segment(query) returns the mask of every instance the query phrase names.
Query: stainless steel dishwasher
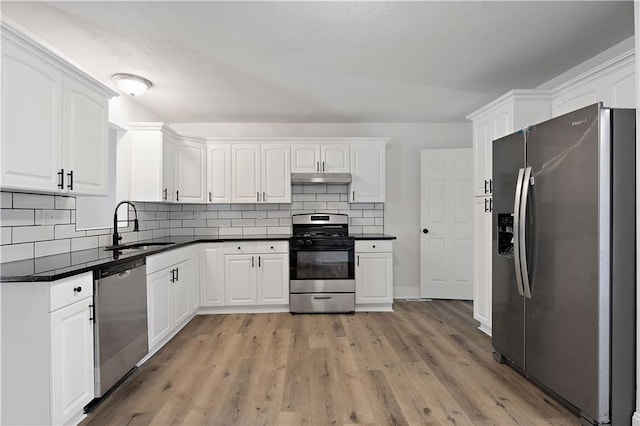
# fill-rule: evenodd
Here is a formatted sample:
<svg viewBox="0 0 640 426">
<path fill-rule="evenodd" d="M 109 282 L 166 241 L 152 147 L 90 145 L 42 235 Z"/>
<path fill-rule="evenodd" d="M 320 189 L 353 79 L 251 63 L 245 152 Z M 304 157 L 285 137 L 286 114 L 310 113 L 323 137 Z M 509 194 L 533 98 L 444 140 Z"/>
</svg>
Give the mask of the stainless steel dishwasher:
<svg viewBox="0 0 640 426">
<path fill-rule="evenodd" d="M 95 271 L 94 305 L 95 313 L 94 334 L 95 356 L 95 398 L 101 397 L 134 367 L 148 352 L 147 303 L 146 265 L 145 257 Z"/>
</svg>

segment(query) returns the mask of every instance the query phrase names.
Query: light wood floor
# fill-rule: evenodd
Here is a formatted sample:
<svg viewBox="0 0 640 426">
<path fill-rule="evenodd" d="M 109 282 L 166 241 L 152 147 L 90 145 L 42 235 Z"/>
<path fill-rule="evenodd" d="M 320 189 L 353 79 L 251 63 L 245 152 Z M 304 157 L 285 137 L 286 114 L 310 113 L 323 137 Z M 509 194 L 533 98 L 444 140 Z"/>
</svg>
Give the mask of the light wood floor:
<svg viewBox="0 0 640 426">
<path fill-rule="evenodd" d="M 578 425 L 578 419 L 510 368 L 493 361 L 490 338 L 477 330 L 470 303 L 454 301 L 394 302 L 394 313 L 358 313 L 354 315 L 305 315 L 275 314 L 197 316 L 170 342 L 99 405 L 82 424 L 88 425 L 167 424 L 245 425 L 360 424 L 399 425 L 409 424 L 502 425 Z"/>
</svg>

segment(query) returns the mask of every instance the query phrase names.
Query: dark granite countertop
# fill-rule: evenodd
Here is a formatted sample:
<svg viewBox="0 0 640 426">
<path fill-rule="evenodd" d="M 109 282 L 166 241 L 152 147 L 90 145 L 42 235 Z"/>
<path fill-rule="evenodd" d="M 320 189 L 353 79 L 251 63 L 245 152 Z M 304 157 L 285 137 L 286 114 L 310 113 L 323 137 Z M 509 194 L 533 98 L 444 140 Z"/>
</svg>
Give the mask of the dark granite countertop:
<svg viewBox="0 0 640 426">
<path fill-rule="evenodd" d="M 166 245 L 151 246 L 145 249 L 124 250 L 116 255 L 111 251 L 107 251 L 103 247 L 48 256 L 39 257 L 12 262 L 0 263 L 0 282 L 24 282 L 51 281 L 86 272 L 97 270 L 103 267 L 112 266 L 142 257 L 185 246 L 196 243 L 211 243 L 241 241 L 287 241 L 291 236 L 287 234 L 270 235 L 262 234 L 260 235 L 226 236 L 215 237 L 211 236 L 171 236 L 135 242 L 125 243 L 124 245 L 138 244 L 171 243 Z M 366 240 L 395 239 L 396 237 L 385 234 L 354 234 L 355 240 Z"/>
</svg>

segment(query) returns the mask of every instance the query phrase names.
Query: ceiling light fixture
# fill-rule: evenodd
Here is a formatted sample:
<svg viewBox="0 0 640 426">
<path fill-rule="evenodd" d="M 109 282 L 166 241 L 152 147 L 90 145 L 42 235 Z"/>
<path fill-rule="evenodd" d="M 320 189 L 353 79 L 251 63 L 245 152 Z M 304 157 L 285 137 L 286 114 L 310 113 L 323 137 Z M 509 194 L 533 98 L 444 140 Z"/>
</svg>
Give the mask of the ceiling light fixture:
<svg viewBox="0 0 640 426">
<path fill-rule="evenodd" d="M 118 73 L 112 75 L 112 79 L 121 90 L 133 97 L 133 96 L 140 95 L 153 86 L 153 84 L 147 79 L 137 75 L 125 73 Z"/>
</svg>

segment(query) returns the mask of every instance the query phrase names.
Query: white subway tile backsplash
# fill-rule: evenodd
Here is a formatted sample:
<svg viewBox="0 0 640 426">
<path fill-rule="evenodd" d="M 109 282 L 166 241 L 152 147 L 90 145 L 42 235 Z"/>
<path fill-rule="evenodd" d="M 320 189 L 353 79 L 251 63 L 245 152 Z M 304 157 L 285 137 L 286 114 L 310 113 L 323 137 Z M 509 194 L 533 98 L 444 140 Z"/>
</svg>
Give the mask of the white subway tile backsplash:
<svg viewBox="0 0 640 426">
<path fill-rule="evenodd" d="M 71 239 L 61 239 L 59 240 L 55 240 L 39 242 L 35 242 L 35 255 L 36 257 L 52 255 L 68 252 L 71 250 Z"/>
<path fill-rule="evenodd" d="M 0 244 L 4 245 L 7 244 L 11 244 L 11 240 L 12 228 L 8 227 L 3 227 L 1 228 L 0 237 Z"/>
<path fill-rule="evenodd" d="M 34 210 L 4 209 L 0 209 L 0 222 L 3 227 L 8 226 L 21 226 L 34 225 Z"/>
<path fill-rule="evenodd" d="M 76 206 L 76 198 L 74 197 L 60 196 L 55 196 L 55 200 L 54 205 L 55 205 L 55 209 L 75 210 Z"/>
<path fill-rule="evenodd" d="M 34 243 L 27 243 L 25 244 L 18 244 L 6 245 L 0 246 L 0 262 L 9 262 L 26 259 L 32 258 L 34 255 Z"/>
<path fill-rule="evenodd" d="M 71 224 L 71 210 L 35 210 L 35 225 L 64 224 Z"/>
<path fill-rule="evenodd" d="M 5 208 L 9 209 L 13 207 L 12 206 L 13 193 L 9 192 L 1 192 L 0 204 L 0 208 Z"/>
<path fill-rule="evenodd" d="M 140 232 L 132 232 L 133 221 L 119 231 L 123 237 L 121 244 L 171 235 L 201 235 L 219 237 L 239 235 L 291 234 L 292 214 L 328 212 L 349 214 L 350 220 L 350 231 L 355 234 L 365 232 L 382 233 L 384 228 L 384 203 L 348 203 L 348 185 L 292 185 L 292 203 L 218 204 L 177 204 L 146 202 L 135 202 L 140 223 Z M 54 253 L 87 248 L 103 247 L 112 243 L 111 228 L 82 231 L 75 231 L 75 197 L 16 193 L 3 191 L 2 196 L 3 209 L 0 218 L 2 235 L 1 244 L 11 248 L 6 252 L 9 259 L 26 258 Z M 129 208 L 129 215 L 133 219 L 133 210 Z"/>
<path fill-rule="evenodd" d="M 54 239 L 54 226 L 22 226 L 20 227 L 13 227 L 12 241 L 15 245 L 15 243 L 19 243 L 41 241 L 50 240 Z"/>
<path fill-rule="evenodd" d="M 86 236 L 86 231 L 76 231 L 76 224 L 69 224 L 67 225 L 56 225 L 54 235 L 55 239 L 74 238 L 82 237 Z"/>
<path fill-rule="evenodd" d="M 242 213 L 239 211 L 219 211 L 218 214 L 219 219 L 238 219 L 242 218 Z"/>
<path fill-rule="evenodd" d="M 54 196 L 52 195 L 33 194 L 21 193 L 13 193 L 13 209 L 39 209 L 54 209 Z"/>
</svg>

